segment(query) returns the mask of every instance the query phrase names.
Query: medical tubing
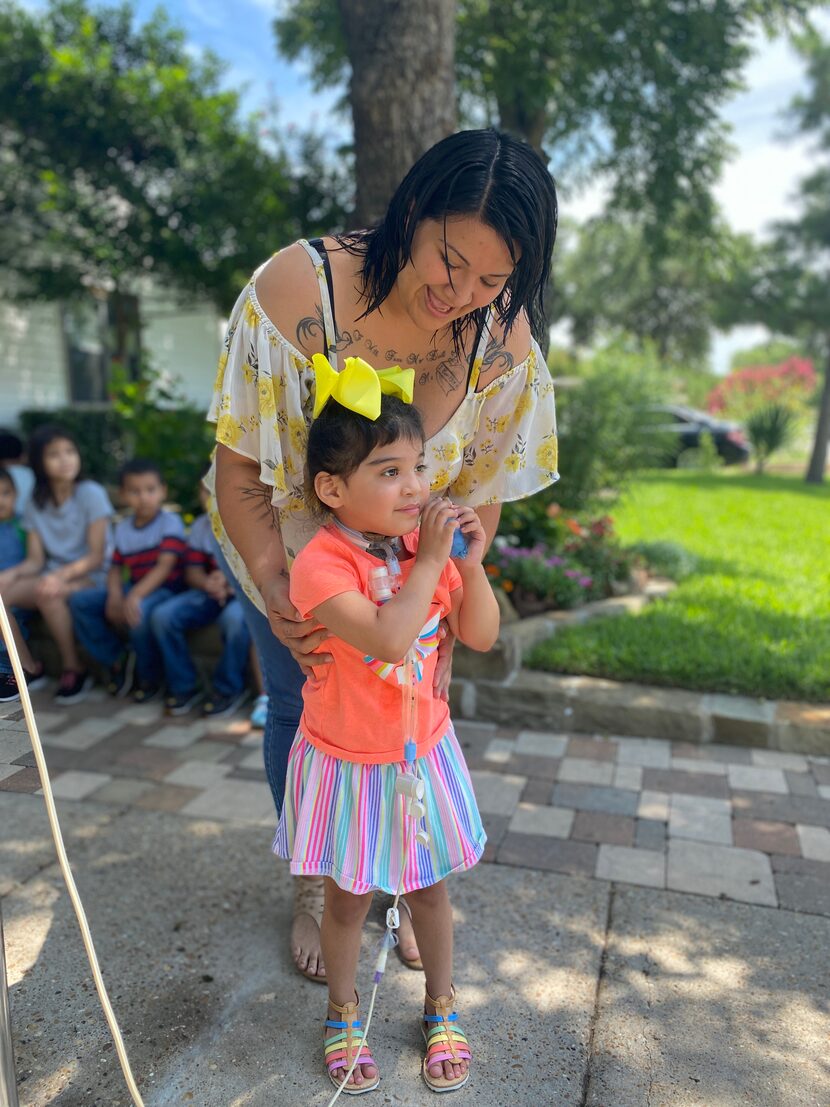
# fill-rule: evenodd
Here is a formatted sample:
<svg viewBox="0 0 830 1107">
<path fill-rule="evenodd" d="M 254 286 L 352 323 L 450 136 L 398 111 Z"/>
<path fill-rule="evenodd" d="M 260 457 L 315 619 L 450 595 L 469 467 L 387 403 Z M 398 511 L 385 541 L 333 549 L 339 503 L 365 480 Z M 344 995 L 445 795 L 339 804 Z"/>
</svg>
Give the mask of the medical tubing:
<svg viewBox="0 0 830 1107">
<path fill-rule="evenodd" d="M 65 849 L 41 742 L 38 733 L 24 672 L 15 644 L 4 603 L 0 596 L 0 628 L 8 651 L 21 699 L 24 713 L 38 769 L 49 821 L 61 871 L 74 909 L 100 1001 L 108 1024 L 127 1086 L 135 1107 L 144 1107 L 144 1103 L 134 1079 L 119 1027 L 106 990 L 83 905 L 77 890 Z"/>
<path fill-rule="evenodd" d="M 410 811 L 414 800 L 424 811 L 426 806 L 419 803 L 423 792 L 423 784 L 415 764 L 417 746 L 415 739 L 417 720 L 416 668 L 418 659 L 414 644 L 407 652 L 404 661 L 404 679 L 402 683 L 402 719 L 404 739 L 404 759 L 408 771 L 399 775 L 399 779 L 412 774 L 421 785 L 420 794 L 410 796 L 396 788 L 395 795 L 400 795 L 403 806 L 404 816 L 409 822 L 406 834 L 402 838 L 400 873 L 398 885 L 391 908 L 387 910 L 387 926 L 375 964 L 374 982 L 361 1044 L 339 1086 L 326 1107 L 332 1107 L 343 1092 L 359 1061 L 362 1048 L 366 1045 L 380 982 L 384 972 L 388 953 L 397 941 L 396 935 L 389 944 L 389 936 L 393 933 L 389 923 L 390 913 L 398 911 L 398 906 L 403 890 L 406 861 L 413 832 L 420 819 Z M 370 596 L 378 606 L 392 598 L 393 593 L 388 571 L 385 566 L 371 570 L 369 584 Z"/>
</svg>

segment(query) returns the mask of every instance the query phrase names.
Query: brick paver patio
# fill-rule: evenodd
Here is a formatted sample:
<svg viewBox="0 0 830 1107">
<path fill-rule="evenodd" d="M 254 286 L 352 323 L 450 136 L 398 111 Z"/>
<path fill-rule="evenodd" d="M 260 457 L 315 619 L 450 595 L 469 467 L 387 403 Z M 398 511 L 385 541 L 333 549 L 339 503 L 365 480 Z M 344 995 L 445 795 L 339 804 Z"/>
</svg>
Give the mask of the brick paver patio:
<svg viewBox="0 0 830 1107">
<path fill-rule="evenodd" d="M 702 746 L 662 740 L 519 731 L 488 724 L 459 723 L 456 728 L 468 759 L 488 834 L 487 861 L 629 884 L 687 892 L 830 916 L 830 759 L 719 745 Z M 265 846 L 275 819 L 261 759 L 261 732 L 252 731 L 244 717 L 212 722 L 196 717 L 164 719 L 160 704 L 140 707 L 94 694 L 86 703 L 59 712 L 46 692 L 35 696 L 35 709 L 57 800 L 178 813 L 183 818 L 234 820 L 262 825 Z M 0 790 L 36 794 L 40 786 L 19 703 L 0 709 Z"/>
</svg>

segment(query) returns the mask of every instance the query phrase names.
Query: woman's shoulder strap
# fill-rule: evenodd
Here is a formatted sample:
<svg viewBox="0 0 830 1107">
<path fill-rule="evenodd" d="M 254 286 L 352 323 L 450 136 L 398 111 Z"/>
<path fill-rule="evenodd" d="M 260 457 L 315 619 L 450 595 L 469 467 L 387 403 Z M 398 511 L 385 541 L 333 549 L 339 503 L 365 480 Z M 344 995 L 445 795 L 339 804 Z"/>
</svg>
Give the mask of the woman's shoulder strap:
<svg viewBox="0 0 830 1107">
<path fill-rule="evenodd" d="M 307 252 L 314 266 L 319 283 L 326 345 L 328 358 L 334 368 L 338 369 L 336 345 L 336 326 L 334 310 L 334 290 L 329 256 L 322 238 L 317 238 L 310 240 L 300 239 L 299 243 Z"/>
</svg>

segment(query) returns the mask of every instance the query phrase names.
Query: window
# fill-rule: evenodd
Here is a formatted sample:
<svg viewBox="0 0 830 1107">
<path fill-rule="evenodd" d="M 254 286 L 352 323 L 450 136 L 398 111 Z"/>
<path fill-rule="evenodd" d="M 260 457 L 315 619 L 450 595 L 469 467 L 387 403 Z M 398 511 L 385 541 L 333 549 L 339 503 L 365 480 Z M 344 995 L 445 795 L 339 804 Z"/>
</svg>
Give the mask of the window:
<svg viewBox="0 0 830 1107">
<path fill-rule="evenodd" d="M 92 404 L 107 404 L 109 399 L 113 363 L 121 363 L 131 379 L 137 379 L 140 373 L 140 317 L 137 297 L 121 293 L 103 294 L 66 302 L 62 311 L 63 331 L 66 348 L 70 400 L 77 403 Z"/>
</svg>

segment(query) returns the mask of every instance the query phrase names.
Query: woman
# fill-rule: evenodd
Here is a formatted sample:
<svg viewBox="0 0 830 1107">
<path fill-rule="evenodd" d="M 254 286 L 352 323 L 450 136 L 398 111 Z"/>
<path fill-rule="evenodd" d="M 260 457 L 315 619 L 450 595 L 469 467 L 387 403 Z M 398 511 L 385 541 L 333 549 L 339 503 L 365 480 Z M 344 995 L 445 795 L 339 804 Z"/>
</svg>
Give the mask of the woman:
<svg viewBox="0 0 830 1107">
<path fill-rule="evenodd" d="M 502 502 L 526 497 L 558 479 L 553 385 L 532 331 L 541 327 L 557 218 L 556 188 L 542 160 L 531 147 L 493 129 L 461 132 L 438 142 L 413 166 L 393 196 L 384 219 L 373 229 L 289 246 L 259 268 L 233 308 L 210 416 L 217 424 L 214 531 L 236 581 L 263 664 L 270 709 L 264 740 L 266 770 L 278 811 L 282 803 L 287 759 L 300 716 L 306 656 L 325 639 L 325 631 L 301 620 L 288 599 L 289 564 L 317 529 L 304 495 L 303 456 L 314 404 L 313 354 L 324 353 L 338 370 L 346 356 L 361 356 L 377 368 L 394 364 L 415 369 L 414 402 L 423 416 L 432 489 L 477 510 L 490 542 L 496 532 Z M 313 980 L 326 979 L 318 942 L 323 889 L 311 880 L 298 881 L 290 947 L 298 969 Z M 411 924 L 402 916 L 399 953 L 409 966 L 420 967 Z M 449 642 L 435 680 L 446 696 Z"/>
</svg>

